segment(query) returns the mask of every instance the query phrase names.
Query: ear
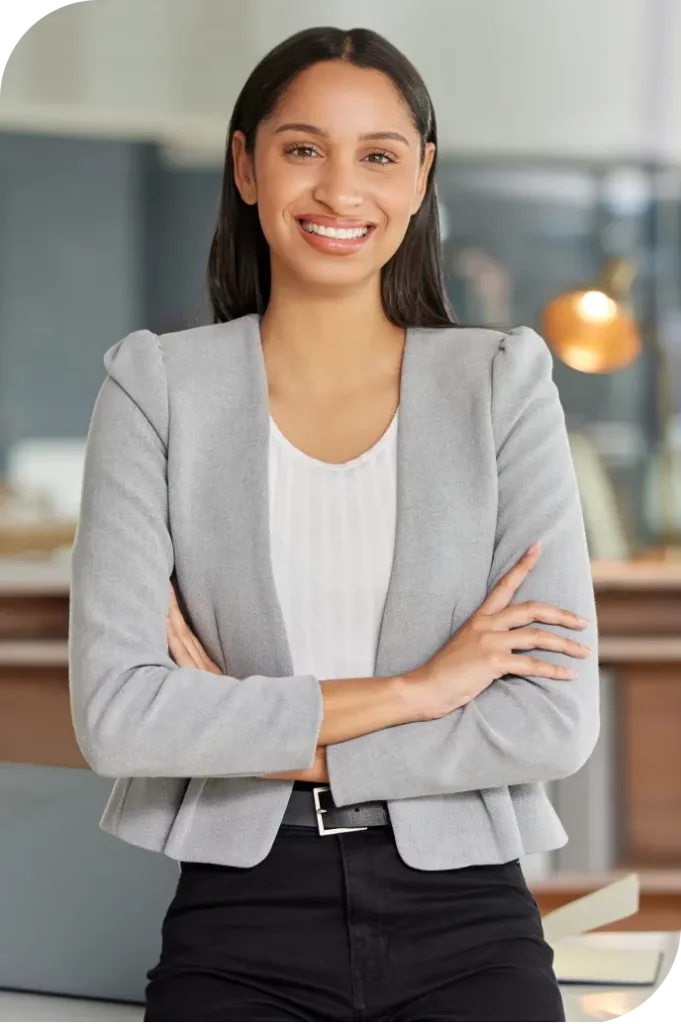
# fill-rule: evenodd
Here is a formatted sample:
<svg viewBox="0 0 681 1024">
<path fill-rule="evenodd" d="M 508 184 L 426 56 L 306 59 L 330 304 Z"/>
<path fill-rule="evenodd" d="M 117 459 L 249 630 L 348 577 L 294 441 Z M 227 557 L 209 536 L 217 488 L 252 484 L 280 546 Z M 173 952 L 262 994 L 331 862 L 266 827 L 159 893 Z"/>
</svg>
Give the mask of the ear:
<svg viewBox="0 0 681 1024">
<path fill-rule="evenodd" d="M 231 143 L 231 154 L 233 163 L 235 183 L 243 201 L 249 205 L 255 205 L 257 201 L 257 193 L 252 155 L 246 151 L 246 136 L 242 131 L 238 130 L 233 133 Z"/>
<path fill-rule="evenodd" d="M 423 160 L 419 169 L 417 181 L 417 185 L 412 215 L 418 211 L 423 201 L 427 187 L 430 173 L 435 155 L 436 148 L 435 143 L 431 142 L 425 145 Z"/>
</svg>

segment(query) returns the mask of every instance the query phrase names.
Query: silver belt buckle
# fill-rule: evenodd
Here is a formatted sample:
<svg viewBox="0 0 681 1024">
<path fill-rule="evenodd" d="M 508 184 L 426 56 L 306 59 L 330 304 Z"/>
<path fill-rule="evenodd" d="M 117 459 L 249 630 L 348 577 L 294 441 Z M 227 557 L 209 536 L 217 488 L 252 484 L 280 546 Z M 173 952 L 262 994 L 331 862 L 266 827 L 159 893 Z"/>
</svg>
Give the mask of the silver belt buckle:
<svg viewBox="0 0 681 1024">
<path fill-rule="evenodd" d="M 327 812 L 320 806 L 319 793 L 324 792 L 330 792 L 330 787 L 326 786 L 317 786 L 312 789 L 317 820 L 318 831 L 321 836 L 347 832 L 366 830 L 368 826 L 350 827 L 342 827 L 330 829 L 325 829 L 322 815 Z"/>
</svg>

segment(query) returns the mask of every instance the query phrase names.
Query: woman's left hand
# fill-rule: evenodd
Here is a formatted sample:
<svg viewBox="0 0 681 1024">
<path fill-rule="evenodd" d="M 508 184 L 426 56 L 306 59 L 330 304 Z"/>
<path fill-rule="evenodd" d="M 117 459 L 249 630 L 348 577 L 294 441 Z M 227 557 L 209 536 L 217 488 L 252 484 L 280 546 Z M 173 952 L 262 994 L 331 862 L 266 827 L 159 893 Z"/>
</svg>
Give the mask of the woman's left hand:
<svg viewBox="0 0 681 1024">
<path fill-rule="evenodd" d="M 185 621 L 178 604 L 174 590 L 171 583 L 170 588 L 171 593 L 169 611 L 166 617 L 166 632 L 170 654 L 178 667 L 191 667 L 204 670 L 217 675 L 223 675 L 222 670 L 211 660 L 200 642 L 190 629 Z"/>
<path fill-rule="evenodd" d="M 174 590 L 171 583 L 170 588 L 171 593 L 169 611 L 166 617 L 166 629 L 169 651 L 178 668 L 186 666 L 204 670 L 222 676 L 222 671 L 209 657 L 198 639 L 189 628 L 179 607 Z M 261 778 L 288 779 L 328 783 L 328 777 L 325 747 L 317 747 L 315 760 L 311 768 L 278 773 L 261 775 Z"/>
</svg>

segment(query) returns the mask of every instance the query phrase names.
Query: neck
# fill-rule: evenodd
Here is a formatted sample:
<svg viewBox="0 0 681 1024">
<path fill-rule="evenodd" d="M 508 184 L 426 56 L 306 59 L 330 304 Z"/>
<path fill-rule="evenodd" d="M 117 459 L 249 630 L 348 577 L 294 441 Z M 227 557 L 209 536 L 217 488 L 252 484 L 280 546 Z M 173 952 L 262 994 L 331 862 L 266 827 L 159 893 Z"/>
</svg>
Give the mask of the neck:
<svg viewBox="0 0 681 1024">
<path fill-rule="evenodd" d="M 338 288 L 326 293 L 284 284 L 276 286 L 274 280 L 270 300 L 261 322 L 262 345 L 270 382 L 294 391 L 323 393 L 347 391 L 368 386 L 371 382 L 399 372 L 406 333 L 388 319 L 382 308 L 379 280 L 340 295 Z"/>
</svg>

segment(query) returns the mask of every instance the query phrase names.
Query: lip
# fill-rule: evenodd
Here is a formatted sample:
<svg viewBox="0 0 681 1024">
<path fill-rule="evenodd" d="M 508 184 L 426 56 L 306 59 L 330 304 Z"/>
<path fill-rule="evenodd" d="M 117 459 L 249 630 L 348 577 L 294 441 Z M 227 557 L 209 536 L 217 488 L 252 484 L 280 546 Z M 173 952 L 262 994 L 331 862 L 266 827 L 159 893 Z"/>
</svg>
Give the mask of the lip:
<svg viewBox="0 0 681 1024">
<path fill-rule="evenodd" d="M 325 215 L 309 214 L 295 218 L 300 233 L 307 243 L 318 251 L 338 255 L 349 255 L 357 252 L 364 246 L 374 233 L 375 224 L 364 220 L 354 220 L 332 217 Z M 369 227 L 367 234 L 358 238 L 344 239 L 332 238 L 307 232 L 302 225 L 302 221 L 306 221 L 332 227 L 343 228 Z"/>
</svg>

